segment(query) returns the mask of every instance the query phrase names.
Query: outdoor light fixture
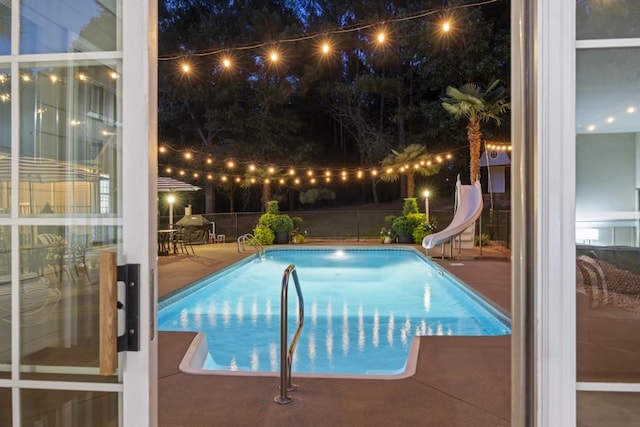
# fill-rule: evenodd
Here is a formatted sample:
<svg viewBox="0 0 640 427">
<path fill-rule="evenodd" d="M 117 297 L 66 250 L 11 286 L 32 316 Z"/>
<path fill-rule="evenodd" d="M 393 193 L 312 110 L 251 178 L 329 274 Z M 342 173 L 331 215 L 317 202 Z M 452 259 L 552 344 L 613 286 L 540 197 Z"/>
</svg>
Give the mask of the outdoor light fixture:
<svg viewBox="0 0 640 427">
<path fill-rule="evenodd" d="M 171 194 L 167 197 L 167 200 L 169 204 L 169 229 L 173 229 L 173 205 L 175 201 L 175 196 Z"/>
<path fill-rule="evenodd" d="M 427 225 L 429 222 L 429 194 L 430 194 L 428 190 L 424 190 L 423 194 L 425 198 L 425 209 L 426 219 Z"/>
</svg>

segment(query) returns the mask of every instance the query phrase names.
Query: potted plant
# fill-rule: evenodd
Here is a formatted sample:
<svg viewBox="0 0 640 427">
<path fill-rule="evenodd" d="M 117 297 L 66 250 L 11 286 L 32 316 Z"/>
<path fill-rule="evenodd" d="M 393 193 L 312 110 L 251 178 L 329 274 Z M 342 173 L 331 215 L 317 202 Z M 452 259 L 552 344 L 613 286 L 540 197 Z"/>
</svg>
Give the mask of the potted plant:
<svg viewBox="0 0 640 427">
<path fill-rule="evenodd" d="M 275 234 L 275 239 L 274 243 L 280 244 L 289 242 L 290 235 L 294 228 L 294 224 L 292 218 L 285 214 L 277 214 L 274 218 L 270 225 L 270 229 L 271 228 Z"/>
<path fill-rule="evenodd" d="M 381 231 L 380 232 L 380 242 L 382 243 L 389 244 L 395 242 L 396 237 L 394 232 L 392 228 L 388 227 L 382 227 Z"/>
<path fill-rule="evenodd" d="M 437 229 L 438 225 L 436 217 L 430 217 L 428 224 L 426 221 L 426 214 L 425 217 L 425 221 L 421 223 L 416 226 L 413 232 L 413 241 L 419 245 L 427 235 L 434 233 Z"/>
<path fill-rule="evenodd" d="M 402 216 L 395 217 L 391 216 L 385 218 L 385 221 L 390 220 L 391 222 L 391 227 L 397 235 L 397 239 L 398 243 L 421 243 L 417 239 L 418 236 L 414 236 L 414 231 L 418 228 L 426 223 L 426 215 L 422 213 L 419 213 L 416 198 L 405 198 Z"/>
<path fill-rule="evenodd" d="M 392 226 L 393 229 L 397 235 L 397 239 L 398 243 L 413 243 L 413 238 L 412 236 L 415 226 L 414 222 L 409 218 L 405 216 L 399 216 L 394 219 Z"/>
<path fill-rule="evenodd" d="M 301 244 L 299 243 L 304 243 L 306 232 L 302 232 L 300 229 L 302 222 L 303 221 L 301 217 L 292 217 L 293 225 L 293 230 L 291 234 L 291 241 L 294 243 Z"/>
</svg>

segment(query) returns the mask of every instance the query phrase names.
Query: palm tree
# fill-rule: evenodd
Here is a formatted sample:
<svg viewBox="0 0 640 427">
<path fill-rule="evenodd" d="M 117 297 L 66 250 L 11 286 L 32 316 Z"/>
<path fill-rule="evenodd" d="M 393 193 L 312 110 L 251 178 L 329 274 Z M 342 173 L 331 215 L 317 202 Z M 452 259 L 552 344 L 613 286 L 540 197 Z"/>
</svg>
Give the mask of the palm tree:
<svg viewBox="0 0 640 427">
<path fill-rule="evenodd" d="M 418 173 L 423 176 L 427 176 L 435 174 L 439 168 L 437 161 L 432 161 L 426 151 L 425 146 L 418 144 L 411 144 L 402 151 L 398 151 L 391 149 L 392 153 L 386 156 L 381 163 L 383 170 L 379 177 L 384 181 L 391 182 L 398 180 L 401 174 L 405 174 L 407 178 L 406 181 L 407 186 L 406 193 L 406 197 L 414 197 L 415 178 L 415 174 Z"/>
<path fill-rule="evenodd" d="M 482 135 L 480 124 L 494 119 L 497 125 L 501 125 L 501 116 L 511 107 L 507 100 L 507 95 L 504 88 L 498 86 L 499 80 L 494 79 L 484 91 L 479 85 L 471 83 L 466 84 L 457 89 L 450 86 L 446 88 L 446 96 L 442 98 L 442 107 L 457 119 L 464 118 L 468 119 L 467 132 L 470 154 L 470 179 L 472 183 L 480 178 L 480 154 Z"/>
</svg>

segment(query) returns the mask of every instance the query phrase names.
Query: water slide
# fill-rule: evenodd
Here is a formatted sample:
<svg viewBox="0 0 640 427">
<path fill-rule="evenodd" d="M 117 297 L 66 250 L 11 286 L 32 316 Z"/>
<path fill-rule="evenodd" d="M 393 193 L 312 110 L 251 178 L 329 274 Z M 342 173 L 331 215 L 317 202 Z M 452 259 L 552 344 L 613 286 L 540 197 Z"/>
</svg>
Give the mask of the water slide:
<svg viewBox="0 0 640 427">
<path fill-rule="evenodd" d="M 426 236 L 422 242 L 422 246 L 427 250 L 432 248 L 439 244 L 444 242 L 463 233 L 468 228 L 480 217 L 483 207 L 483 200 L 480 182 L 476 181 L 473 185 L 461 185 L 459 178 L 456 184 L 456 210 L 453 218 L 450 224 L 443 230 Z"/>
</svg>

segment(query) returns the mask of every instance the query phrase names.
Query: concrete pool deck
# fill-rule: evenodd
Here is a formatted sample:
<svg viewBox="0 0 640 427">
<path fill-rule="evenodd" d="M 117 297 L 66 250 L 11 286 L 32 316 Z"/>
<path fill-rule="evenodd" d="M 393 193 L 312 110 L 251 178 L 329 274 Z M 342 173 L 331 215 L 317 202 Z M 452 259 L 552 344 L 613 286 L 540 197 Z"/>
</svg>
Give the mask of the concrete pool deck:
<svg viewBox="0 0 640 427">
<path fill-rule="evenodd" d="M 484 337 L 421 337 L 416 374 L 407 379 L 389 380 L 293 378 L 299 389 L 289 394 L 295 400 L 287 405 L 274 404 L 273 397 L 279 394 L 277 377 L 204 376 L 183 374 L 178 367 L 195 333 L 160 332 L 158 372 L 159 422 L 160 426 L 271 426 L 294 425 L 317 426 L 397 425 L 444 426 L 510 426 L 510 336 Z M 509 252 L 498 246 L 485 247 L 481 257 L 478 249 L 455 251 L 453 260 L 434 258 L 437 263 L 506 310 L 510 311 L 511 286 Z M 238 254 L 235 243 L 194 246 L 196 256 L 177 255 L 160 258 L 158 262 L 159 296 L 163 296 L 255 253 L 253 248 Z M 378 243 L 378 242 L 313 241 L 309 244 L 349 245 Z M 441 252 L 434 249 L 430 255 L 438 258 Z"/>
</svg>

